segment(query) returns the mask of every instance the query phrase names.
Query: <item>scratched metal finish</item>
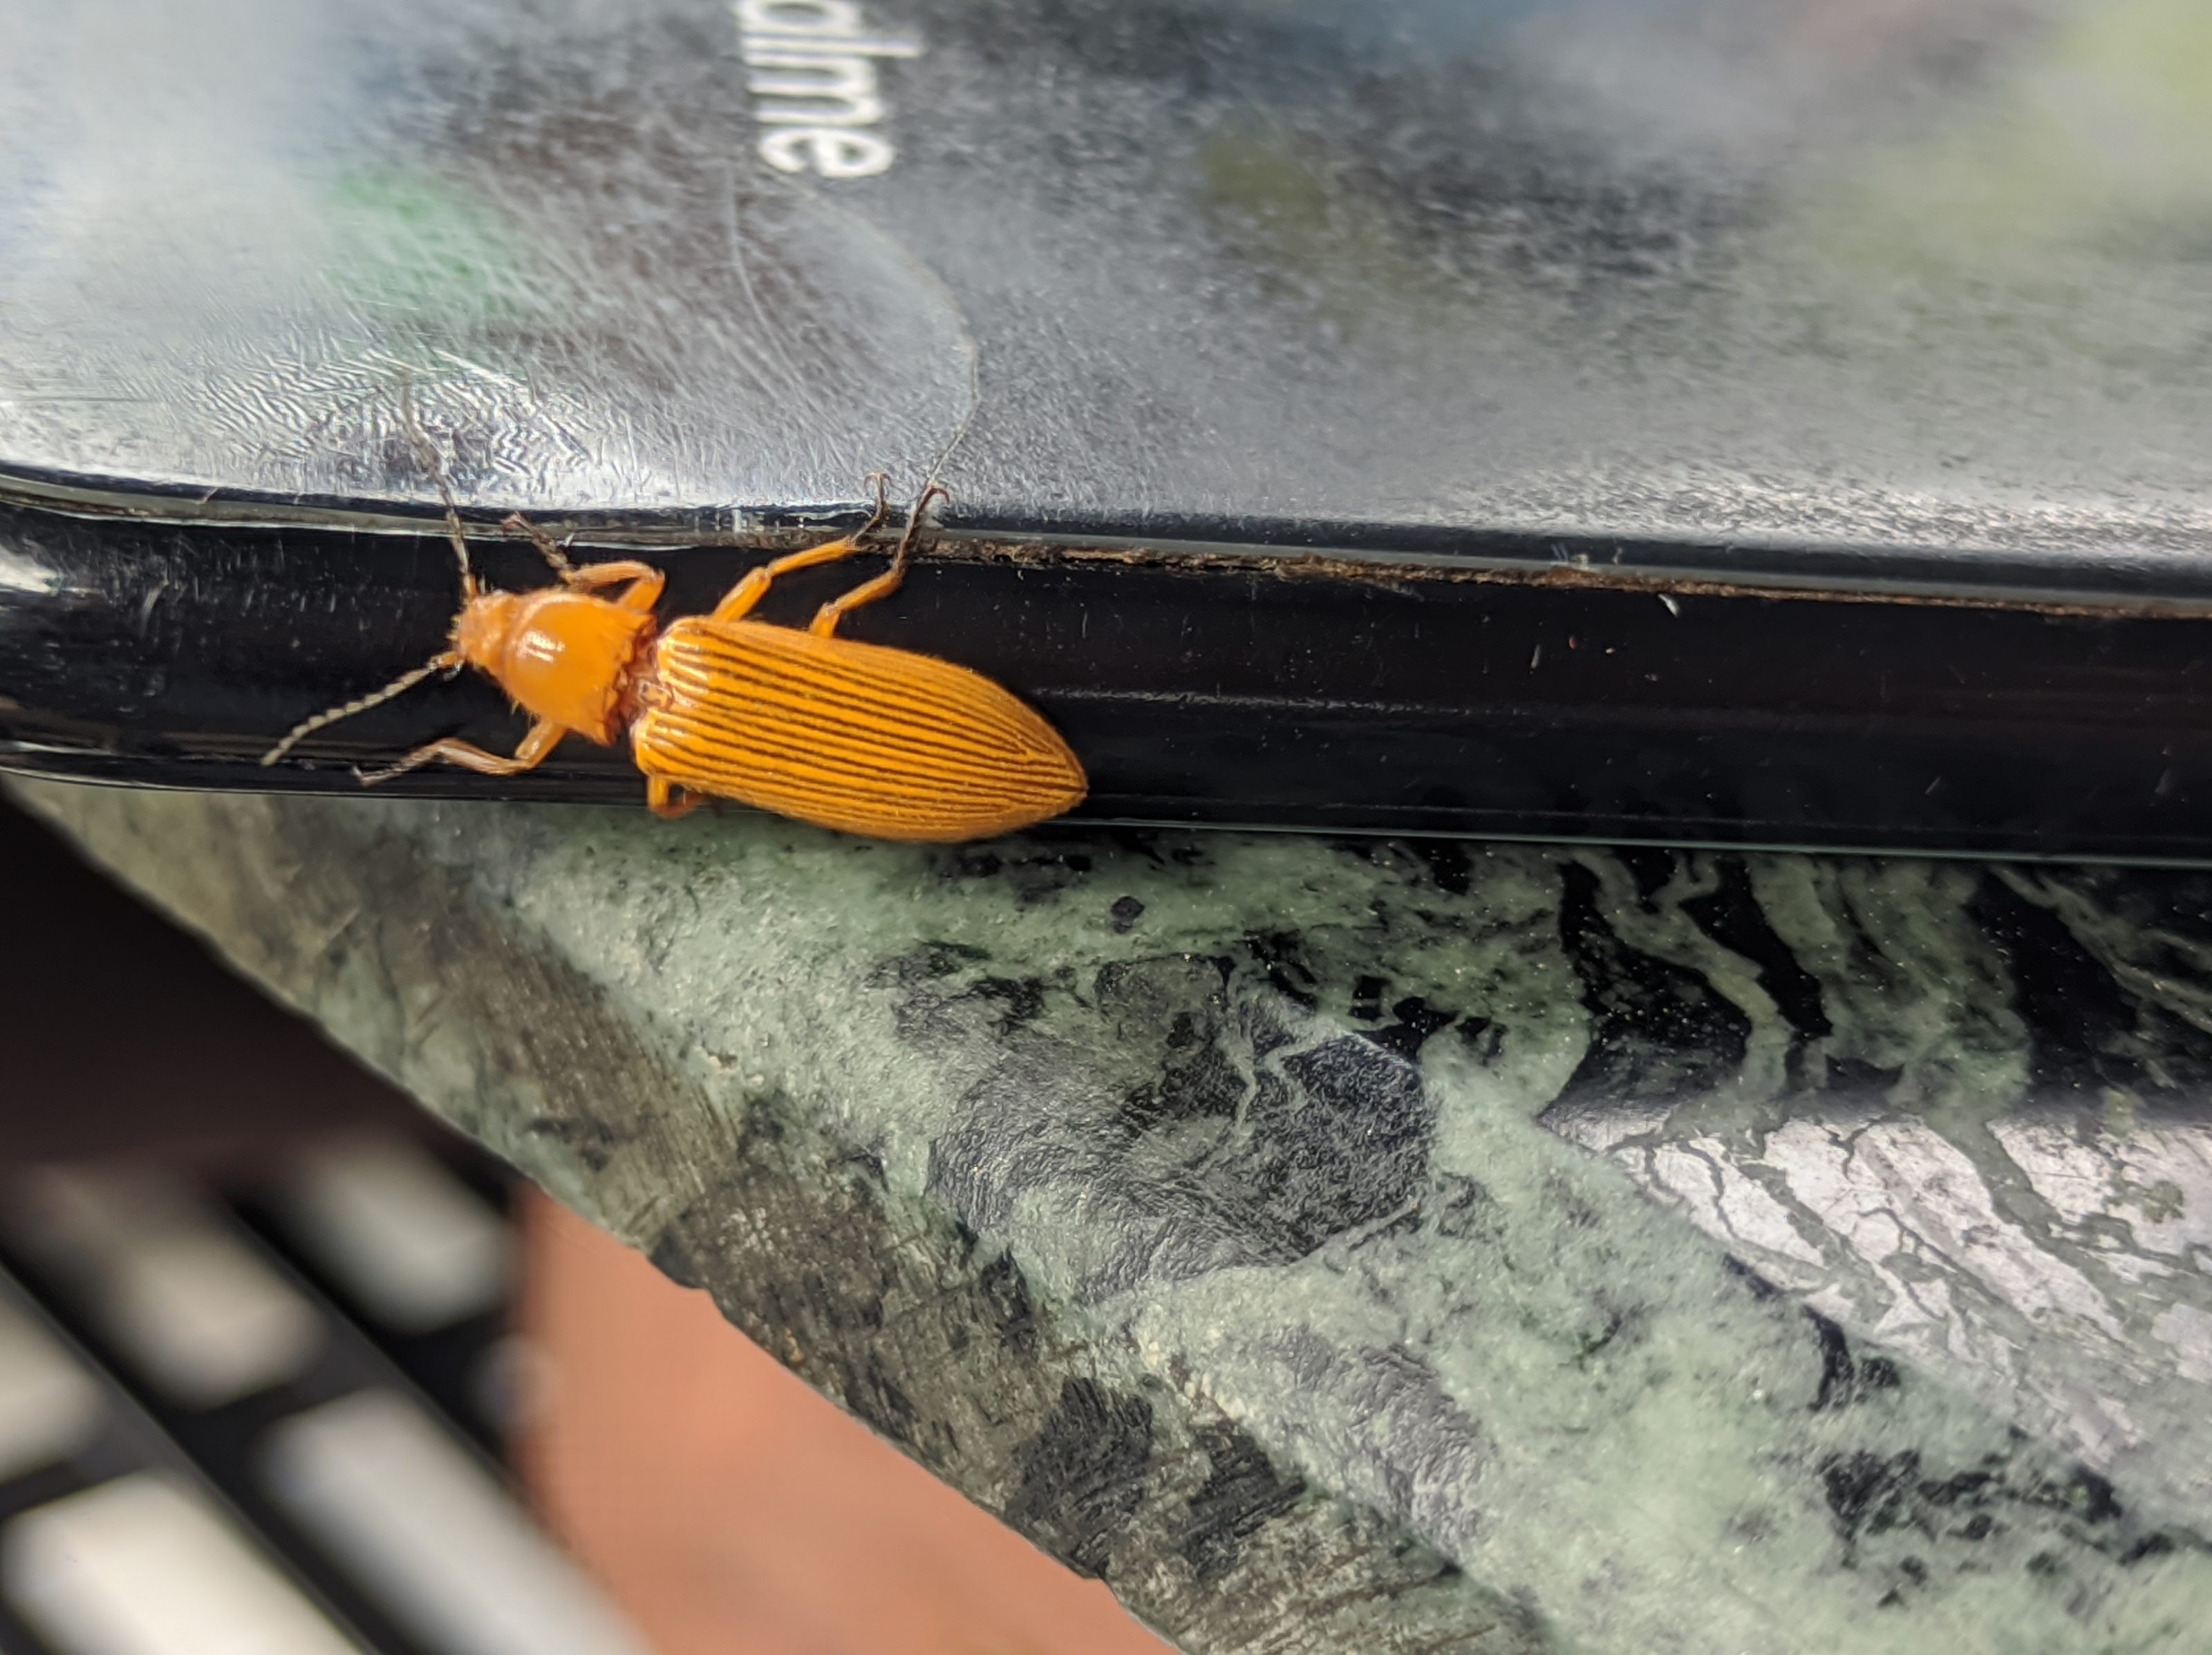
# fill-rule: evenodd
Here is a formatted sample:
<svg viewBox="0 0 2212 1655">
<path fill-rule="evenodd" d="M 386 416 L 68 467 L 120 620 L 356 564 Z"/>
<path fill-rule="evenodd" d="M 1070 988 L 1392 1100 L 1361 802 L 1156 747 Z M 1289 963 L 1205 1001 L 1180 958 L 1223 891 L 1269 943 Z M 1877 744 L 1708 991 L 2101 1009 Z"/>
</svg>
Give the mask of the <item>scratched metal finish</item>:
<svg viewBox="0 0 2212 1655">
<path fill-rule="evenodd" d="M 815 1385 L 1196 1653 L 1589 1655 L 2197 1655 L 2212 1601 L 2206 1442 L 2212 881 L 2194 873 L 2027 874 L 1951 865 L 1082 831 L 956 849 L 865 844 L 757 818 L 661 824 L 618 812 L 40 787 L 26 791 L 88 845 L 380 1069 L 688 1281 Z"/>
<path fill-rule="evenodd" d="M 765 123 L 725 0 L 200 0 L 0 1 L 0 465 L 337 502 L 428 497 L 394 422 L 398 381 L 410 377 L 471 502 L 539 510 L 724 509 L 851 501 L 871 467 L 916 476 L 975 416 L 947 477 L 971 521 L 1236 539 L 1445 529 L 1677 537 L 1727 565 L 1806 544 L 1917 550 L 1954 571 L 1978 551 L 2089 563 L 2137 586 L 2203 550 L 2212 520 L 2212 203 L 2208 25 L 2169 0 L 1978 0 L 1968 6 L 1828 0 L 1402 0 L 1358 7 L 1234 0 L 866 0 L 865 26 L 915 51 L 877 64 L 892 165 L 874 177 L 789 179 L 761 160 Z"/>
</svg>

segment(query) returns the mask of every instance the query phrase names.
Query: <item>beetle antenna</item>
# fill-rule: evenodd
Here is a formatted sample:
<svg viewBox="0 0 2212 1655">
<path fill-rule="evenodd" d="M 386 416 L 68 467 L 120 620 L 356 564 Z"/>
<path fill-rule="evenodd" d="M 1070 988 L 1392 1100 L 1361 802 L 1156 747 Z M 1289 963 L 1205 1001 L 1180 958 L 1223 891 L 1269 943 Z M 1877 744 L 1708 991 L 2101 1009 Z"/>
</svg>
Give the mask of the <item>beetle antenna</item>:
<svg viewBox="0 0 2212 1655">
<path fill-rule="evenodd" d="M 435 449 L 416 417 L 411 392 L 411 376 L 402 375 L 400 389 L 400 413 L 402 426 L 420 461 L 433 479 L 444 507 L 449 538 L 459 561 L 464 600 L 473 600 L 479 593 L 455 499 Z"/>
<path fill-rule="evenodd" d="M 933 481 L 924 488 L 909 513 L 907 523 L 896 548 L 888 575 L 902 575 L 908 564 L 925 515 L 932 502 L 950 500 L 949 490 Z"/>
<path fill-rule="evenodd" d="M 328 726 L 387 702 L 436 674 L 457 672 L 466 662 L 459 651 L 447 651 L 399 677 L 376 691 L 313 715 L 296 725 L 258 760 L 262 767 L 273 766 L 305 738 Z"/>
</svg>

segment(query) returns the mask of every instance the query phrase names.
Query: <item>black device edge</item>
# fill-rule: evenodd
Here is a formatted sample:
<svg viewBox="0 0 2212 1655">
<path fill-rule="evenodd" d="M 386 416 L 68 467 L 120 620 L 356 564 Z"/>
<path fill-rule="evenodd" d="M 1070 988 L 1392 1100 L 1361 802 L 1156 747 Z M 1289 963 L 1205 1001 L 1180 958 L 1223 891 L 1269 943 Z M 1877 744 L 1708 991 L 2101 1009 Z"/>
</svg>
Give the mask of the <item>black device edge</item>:
<svg viewBox="0 0 2212 1655">
<path fill-rule="evenodd" d="M 2179 861 L 2212 858 L 2212 586 L 2118 562 L 2101 587 L 2064 568 L 1947 583 L 1948 561 L 1909 553 L 1774 560 L 1784 581 L 1735 547 L 1673 548 L 1671 570 L 1640 543 L 1460 536 L 1455 550 L 1311 525 L 1193 545 L 1238 525 L 1162 525 L 1160 536 L 1000 526 L 954 516 L 896 600 L 856 615 L 851 636 L 957 659 L 1030 699 L 1068 736 L 1094 782 L 1079 818 L 1114 823 Z M 441 733 L 511 744 L 520 727 L 481 679 L 437 684 L 329 731 L 272 770 L 258 758 L 299 717 L 370 689 L 441 648 L 457 599 L 452 555 L 434 516 L 299 504 L 299 521 L 253 523 L 250 501 L 207 512 L 174 491 L 138 499 L 0 502 L 0 767 L 136 785 L 354 792 L 354 768 Z M 702 609 L 763 553 L 848 519 L 848 511 L 556 525 L 588 545 L 653 545 L 672 580 L 664 615 Z M 503 780 L 429 769 L 388 784 L 393 795 L 632 801 L 643 791 L 627 753 L 571 740 L 538 773 Z M 479 566 L 499 585 L 543 584 L 535 553 L 471 520 Z M 797 622 L 852 575 L 828 569 L 781 581 L 764 618 Z"/>
</svg>

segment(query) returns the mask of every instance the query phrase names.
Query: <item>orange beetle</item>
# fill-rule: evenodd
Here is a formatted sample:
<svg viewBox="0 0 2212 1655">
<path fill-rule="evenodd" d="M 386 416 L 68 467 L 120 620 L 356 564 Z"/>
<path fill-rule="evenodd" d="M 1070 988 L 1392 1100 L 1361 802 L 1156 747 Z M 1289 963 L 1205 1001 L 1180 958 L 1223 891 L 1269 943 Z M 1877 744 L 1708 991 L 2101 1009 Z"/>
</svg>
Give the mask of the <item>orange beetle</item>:
<svg viewBox="0 0 2212 1655">
<path fill-rule="evenodd" d="M 888 570 L 822 606 L 805 633 L 746 618 L 780 575 L 859 554 L 888 512 L 879 477 L 875 512 L 859 532 L 776 559 L 744 575 L 711 612 L 659 625 L 652 612 L 665 582 L 661 571 L 635 560 L 574 566 L 550 538 L 517 514 L 504 525 L 527 534 L 561 577 L 558 587 L 521 593 L 482 587 L 472 572 L 459 519 L 442 476 L 433 465 L 460 566 L 464 601 L 451 632 L 453 648 L 376 692 L 303 721 L 262 758 L 271 765 L 313 731 L 388 699 L 433 675 L 475 665 L 536 721 L 511 758 L 448 737 L 361 778 L 370 785 L 440 759 L 491 776 L 533 770 L 570 733 L 611 746 L 626 733 L 655 814 L 678 817 L 712 795 L 837 830 L 890 839 L 947 843 L 993 837 L 1063 813 L 1085 797 L 1085 774 L 1059 734 L 1028 706 L 979 673 L 931 656 L 836 637 L 840 618 L 900 586 L 924 509 L 945 491 L 932 484 L 916 503 Z"/>
</svg>

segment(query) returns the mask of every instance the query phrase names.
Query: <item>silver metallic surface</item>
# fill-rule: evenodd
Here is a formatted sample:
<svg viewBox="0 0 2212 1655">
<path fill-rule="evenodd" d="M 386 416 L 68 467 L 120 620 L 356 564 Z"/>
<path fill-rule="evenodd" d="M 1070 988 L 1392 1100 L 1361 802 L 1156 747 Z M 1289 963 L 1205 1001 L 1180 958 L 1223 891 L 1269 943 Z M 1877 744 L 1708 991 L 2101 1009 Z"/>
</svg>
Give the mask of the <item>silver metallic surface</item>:
<svg viewBox="0 0 2212 1655">
<path fill-rule="evenodd" d="M 66 9 L 13 0 L 0 9 L 0 454 L 9 466 L 282 495 L 434 501 L 398 421 L 402 386 L 411 390 L 465 499 L 544 510 L 854 499 L 872 465 L 916 474 L 949 440 L 970 397 L 969 346 L 950 296 L 893 241 L 849 208 L 798 193 L 750 163 L 727 83 L 727 9 L 705 6 L 350 5 L 258 0 L 182 7 L 112 0 Z"/>
<path fill-rule="evenodd" d="M 470 502 L 532 509 L 735 508 L 856 500 L 872 468 L 916 480 L 974 416 L 946 473 L 963 512 L 1117 526 L 1277 520 L 1510 529 L 2082 557 L 2142 576 L 2204 545 L 2212 482 L 2212 277 L 2204 27 L 2191 9 L 2142 0 L 1862 4 L 1839 0 L 1518 3 L 1023 5 L 869 0 L 864 25 L 911 53 L 876 62 L 886 169 L 869 177 L 791 179 L 762 159 L 777 127 L 723 0 L 397 0 L 0 3 L 0 466 L 282 496 L 425 502 L 426 483 L 393 427 L 398 384 L 410 378 Z"/>
</svg>

